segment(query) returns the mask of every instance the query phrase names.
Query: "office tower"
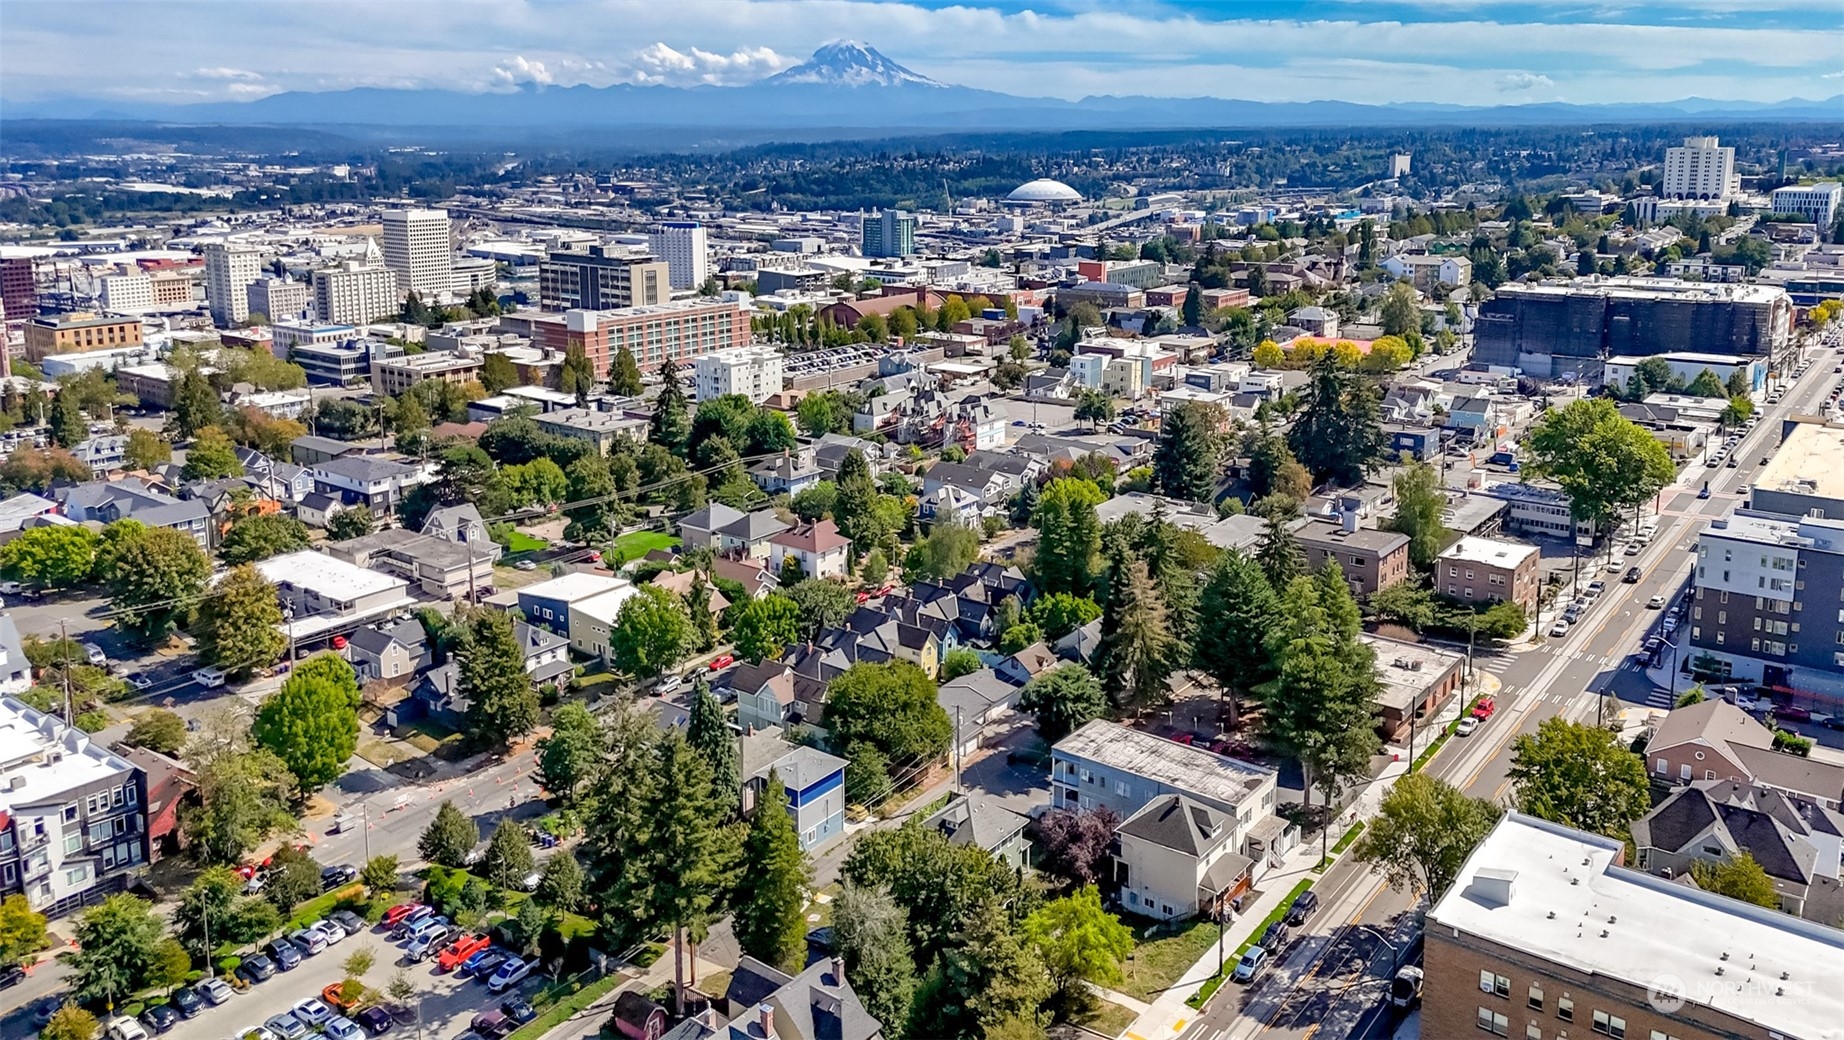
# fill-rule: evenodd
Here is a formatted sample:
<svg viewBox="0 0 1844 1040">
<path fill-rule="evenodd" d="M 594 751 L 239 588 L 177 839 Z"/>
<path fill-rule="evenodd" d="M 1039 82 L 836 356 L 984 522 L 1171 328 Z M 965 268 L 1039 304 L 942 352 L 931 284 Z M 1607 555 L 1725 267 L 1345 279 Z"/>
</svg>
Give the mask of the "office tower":
<svg viewBox="0 0 1844 1040">
<path fill-rule="evenodd" d="M 223 327 L 235 326 L 249 317 L 248 287 L 262 275 L 262 255 L 260 250 L 251 247 L 222 243 L 210 243 L 205 246 L 207 301 L 214 323 Z"/>
<path fill-rule="evenodd" d="M 1411 154 L 1397 153 L 1391 156 L 1389 167 L 1389 177 L 1393 179 L 1408 176 L 1411 169 Z"/>
<path fill-rule="evenodd" d="M 251 311 L 264 313 L 273 321 L 298 317 L 306 311 L 310 301 L 311 293 L 308 285 L 283 278 L 265 277 L 257 280 L 248 287 L 247 295 Z"/>
<path fill-rule="evenodd" d="M 318 270 L 313 273 L 314 308 L 319 322 L 331 324 L 360 325 L 398 312 L 402 297 L 395 273 L 380 264 L 347 261 L 335 268 Z"/>
<path fill-rule="evenodd" d="M 915 240 L 916 216 L 899 210 L 885 210 L 874 216 L 864 218 L 861 242 L 861 251 L 865 257 L 882 258 L 898 258 L 913 255 L 916 251 Z"/>
<path fill-rule="evenodd" d="M 1839 182 L 1832 181 L 1806 185 L 1790 186 L 1777 189 L 1771 193 L 1771 209 L 1774 213 L 1799 215 L 1819 225 L 1821 237 L 1829 229 L 1836 215 L 1844 188 Z"/>
<path fill-rule="evenodd" d="M 0 309 L 6 318 L 18 320 L 32 317 L 36 312 L 36 286 L 33 261 L 30 257 L 0 257 Z"/>
<path fill-rule="evenodd" d="M 578 309 L 598 310 L 658 304 L 669 301 L 673 284 L 669 263 L 647 254 L 614 251 L 600 245 L 591 245 L 586 252 L 552 251 L 539 264 L 540 307 L 548 312 Z"/>
<path fill-rule="evenodd" d="M 1734 172 L 1734 147 L 1720 147 L 1716 136 L 1693 136 L 1684 138 L 1684 146 L 1667 148 L 1661 194 L 1665 199 L 1697 199 L 1720 200 L 1735 192 L 1738 186 Z"/>
<path fill-rule="evenodd" d="M 697 222 L 672 221 L 664 223 L 649 236 L 650 249 L 670 268 L 670 284 L 673 289 L 693 289 L 702 284 L 709 275 L 708 248 L 705 229 Z"/>
<path fill-rule="evenodd" d="M 398 290 L 404 293 L 415 291 L 427 302 L 452 292 L 454 259 L 450 220 L 446 210 L 406 209 L 386 211 L 383 216 L 384 263 L 396 276 Z"/>
</svg>

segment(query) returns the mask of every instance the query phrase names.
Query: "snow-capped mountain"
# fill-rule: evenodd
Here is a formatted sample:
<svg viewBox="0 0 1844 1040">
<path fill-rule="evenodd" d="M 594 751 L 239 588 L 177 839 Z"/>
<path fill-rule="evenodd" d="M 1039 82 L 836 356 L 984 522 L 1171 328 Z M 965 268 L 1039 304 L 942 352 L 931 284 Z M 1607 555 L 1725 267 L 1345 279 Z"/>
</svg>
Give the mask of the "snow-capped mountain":
<svg viewBox="0 0 1844 1040">
<path fill-rule="evenodd" d="M 816 50 L 808 61 L 762 80 L 763 85 L 811 85 L 857 87 L 902 87 L 906 86 L 942 88 L 946 85 L 901 66 L 866 44 L 850 40 L 828 42 Z"/>
</svg>

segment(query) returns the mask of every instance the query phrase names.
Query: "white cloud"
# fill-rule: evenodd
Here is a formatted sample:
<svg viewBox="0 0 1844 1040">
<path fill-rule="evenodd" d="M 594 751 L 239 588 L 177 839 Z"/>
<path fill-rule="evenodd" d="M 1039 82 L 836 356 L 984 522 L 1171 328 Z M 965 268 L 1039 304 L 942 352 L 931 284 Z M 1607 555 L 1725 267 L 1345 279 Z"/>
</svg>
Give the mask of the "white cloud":
<svg viewBox="0 0 1844 1040">
<path fill-rule="evenodd" d="M 1554 84 L 1550 76 L 1526 72 L 1514 72 L 1501 77 L 1497 82 L 1500 91 L 1511 92 L 1518 92 L 1541 88 L 1551 88 Z"/>
<path fill-rule="evenodd" d="M 516 55 L 509 61 L 500 63 L 492 71 L 492 77 L 497 84 L 515 86 L 530 84 L 535 85 L 550 85 L 553 81 L 553 75 L 544 62 L 529 60 L 522 55 Z"/>
<path fill-rule="evenodd" d="M 731 85 L 752 82 L 797 63 L 797 59 L 784 56 L 765 46 L 739 49 L 727 55 L 694 48 L 682 52 L 662 42 L 657 42 L 633 55 L 626 78 L 638 83 L 674 85 Z"/>
<path fill-rule="evenodd" d="M 1834 72 L 1822 74 L 1820 77 L 1821 79 L 1830 80 L 1844 79 L 1844 70 L 1840 70 Z"/>
<path fill-rule="evenodd" d="M 213 80 L 253 82 L 263 78 L 261 73 L 241 69 L 226 67 L 197 68 L 190 74 L 195 78 Z"/>
</svg>

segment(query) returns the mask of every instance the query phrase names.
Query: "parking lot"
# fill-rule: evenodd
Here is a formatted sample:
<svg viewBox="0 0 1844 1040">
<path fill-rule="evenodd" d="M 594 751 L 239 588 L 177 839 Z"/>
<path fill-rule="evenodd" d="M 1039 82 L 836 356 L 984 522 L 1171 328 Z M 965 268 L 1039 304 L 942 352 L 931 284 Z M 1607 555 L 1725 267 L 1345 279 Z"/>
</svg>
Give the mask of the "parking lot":
<svg viewBox="0 0 1844 1040">
<path fill-rule="evenodd" d="M 357 949 L 373 950 L 377 962 L 363 981 L 373 990 L 382 991 L 400 967 L 418 988 L 423 1036 L 434 1038 L 456 1036 L 467 1028 L 475 1014 L 497 1008 L 511 993 L 489 994 L 484 980 L 458 979 L 451 973 L 437 973 L 434 956 L 419 964 L 402 964 L 403 945 L 391 942 L 383 931 L 376 929 L 347 938 L 316 955 L 305 958 L 299 966 L 236 994 L 226 1005 L 206 1008 L 193 1019 L 181 1021 L 163 1036 L 178 1040 L 230 1040 L 309 997 L 319 997 L 324 986 L 342 981 L 341 964 Z M 527 998 L 542 986 L 543 980 L 535 975 L 513 989 Z M 388 1035 L 415 1036 L 417 1025 L 396 1025 Z"/>
</svg>

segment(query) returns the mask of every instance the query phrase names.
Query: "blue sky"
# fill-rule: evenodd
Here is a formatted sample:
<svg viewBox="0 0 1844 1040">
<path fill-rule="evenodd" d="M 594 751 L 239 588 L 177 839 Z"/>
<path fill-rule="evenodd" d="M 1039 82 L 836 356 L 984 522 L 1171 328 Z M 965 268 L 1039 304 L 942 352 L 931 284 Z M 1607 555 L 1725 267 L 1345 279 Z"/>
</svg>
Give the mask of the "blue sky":
<svg viewBox="0 0 1844 1040">
<path fill-rule="evenodd" d="M 284 90 L 328 90 L 361 85 L 496 90 L 531 83 L 744 84 L 789 66 L 831 38 L 856 37 L 910 68 L 941 81 L 1023 95 L 1074 97 L 1099 94 L 1475 104 L 1652 101 L 1692 96 L 1757 101 L 1844 95 L 1844 18 L 1829 0 L 1691 0 L 1546 4 L 1529 0 L 1110 0 L 1041 0 L 1035 3 L 926 0 L 297 0 L 288 3 L 94 0 L 8 0 L 0 32 L 0 102 L 71 96 L 174 102 L 251 99 Z"/>
</svg>

